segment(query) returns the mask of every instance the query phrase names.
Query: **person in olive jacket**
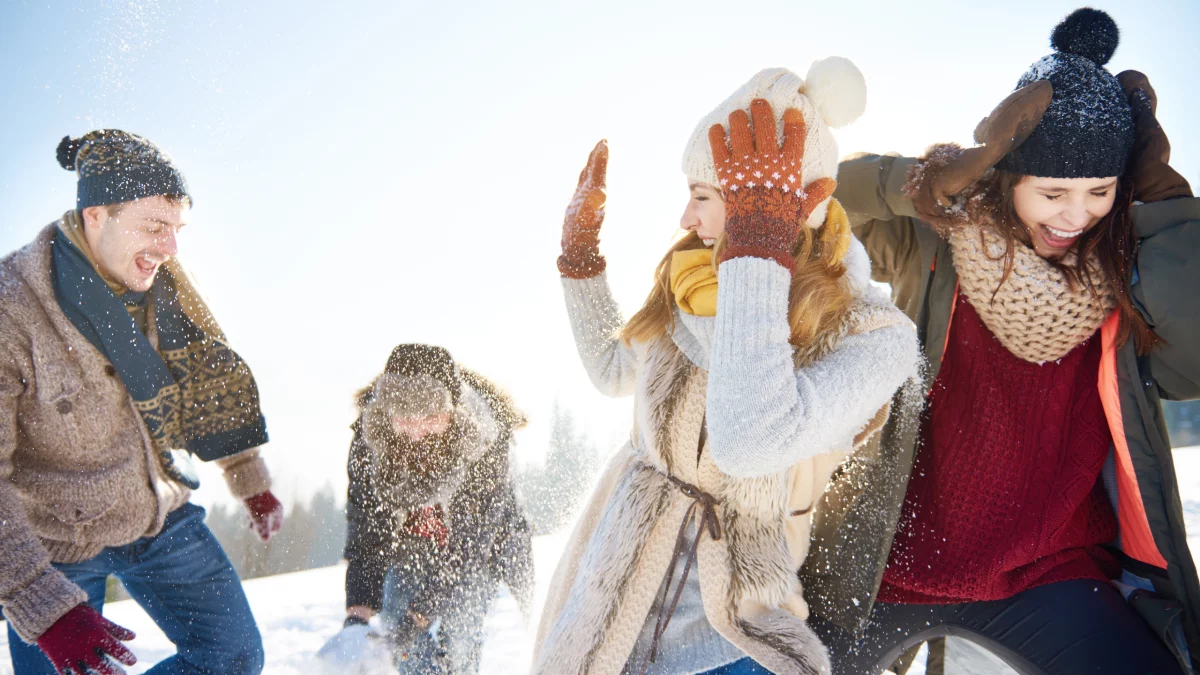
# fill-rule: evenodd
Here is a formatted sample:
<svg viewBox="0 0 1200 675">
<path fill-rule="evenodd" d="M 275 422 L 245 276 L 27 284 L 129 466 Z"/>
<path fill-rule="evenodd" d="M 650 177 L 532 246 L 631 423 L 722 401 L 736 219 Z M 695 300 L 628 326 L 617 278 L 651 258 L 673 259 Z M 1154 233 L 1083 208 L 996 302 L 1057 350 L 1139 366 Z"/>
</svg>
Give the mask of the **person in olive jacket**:
<svg viewBox="0 0 1200 675">
<path fill-rule="evenodd" d="M 1117 45 L 1117 25 L 1103 12 L 1079 9 L 1054 30 L 1055 53 L 1037 62 L 974 134 L 978 147 L 935 146 L 921 160 L 868 154 L 842 162 L 837 192 L 870 256 L 874 280 L 891 284 L 894 301 L 916 322 L 928 362 L 926 407 L 919 419 L 899 405 L 870 461 L 851 462 L 835 479 L 816 520 L 813 550 L 803 571 L 817 631 L 829 647 L 835 673 L 877 673 L 924 641 L 953 633 L 979 643 L 1021 673 L 1180 673 L 1200 664 L 1200 597 L 1160 402 L 1200 397 L 1200 204 L 1183 178 L 1168 165 L 1169 143 L 1155 116 L 1157 98 L 1145 75 L 1129 70 L 1115 77 L 1102 67 Z"/>
</svg>

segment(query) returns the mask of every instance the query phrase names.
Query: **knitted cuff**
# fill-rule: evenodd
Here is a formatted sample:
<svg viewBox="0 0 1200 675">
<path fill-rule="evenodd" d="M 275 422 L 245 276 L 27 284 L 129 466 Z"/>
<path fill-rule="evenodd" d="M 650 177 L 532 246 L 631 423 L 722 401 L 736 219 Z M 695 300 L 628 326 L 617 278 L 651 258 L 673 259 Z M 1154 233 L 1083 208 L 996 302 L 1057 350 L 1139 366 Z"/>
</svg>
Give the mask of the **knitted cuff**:
<svg viewBox="0 0 1200 675">
<path fill-rule="evenodd" d="M 259 455 L 259 448 L 253 448 L 229 457 L 216 460 L 217 464 L 223 469 L 223 474 L 229 490 L 232 496 L 239 500 L 260 494 L 269 490 L 271 486 L 271 478 L 265 463 Z"/>
<path fill-rule="evenodd" d="M 791 272 L 794 268 L 793 247 L 797 237 L 796 226 L 805 227 L 799 222 L 800 207 L 798 199 L 791 195 L 780 195 L 773 191 L 753 190 L 744 190 L 727 201 L 726 231 L 728 243 L 720 258 L 721 262 L 740 257 L 755 257 L 774 261 Z"/>
<path fill-rule="evenodd" d="M 604 272 L 606 268 L 606 258 L 597 251 L 576 252 L 569 251 L 563 253 L 557 260 L 558 270 L 563 277 L 573 279 L 588 279 L 596 276 Z"/>
<path fill-rule="evenodd" d="M 721 255 L 721 263 L 739 257 L 751 257 L 774 261 L 791 273 L 794 269 L 795 265 L 794 257 L 790 253 L 786 253 L 766 247 L 752 246 L 728 245 Z"/>
<path fill-rule="evenodd" d="M 934 182 L 949 164 L 963 155 L 964 149 L 959 145 L 951 143 L 932 145 L 919 160 L 908 168 L 902 192 L 912 200 L 913 207 L 919 217 L 933 226 L 936 231 L 943 235 L 951 229 L 968 223 L 970 219 L 966 207 L 968 198 L 971 194 L 974 186 L 968 187 L 963 193 L 953 196 L 954 202 L 948 207 L 938 203 L 933 192 Z"/>
<path fill-rule="evenodd" d="M 71 609 L 88 601 L 88 596 L 82 589 L 53 567 L 47 567 L 44 573 L 23 590 L 18 593 L 5 605 L 3 613 L 9 624 L 21 639 L 28 643 L 32 644 L 56 622 Z"/>
</svg>

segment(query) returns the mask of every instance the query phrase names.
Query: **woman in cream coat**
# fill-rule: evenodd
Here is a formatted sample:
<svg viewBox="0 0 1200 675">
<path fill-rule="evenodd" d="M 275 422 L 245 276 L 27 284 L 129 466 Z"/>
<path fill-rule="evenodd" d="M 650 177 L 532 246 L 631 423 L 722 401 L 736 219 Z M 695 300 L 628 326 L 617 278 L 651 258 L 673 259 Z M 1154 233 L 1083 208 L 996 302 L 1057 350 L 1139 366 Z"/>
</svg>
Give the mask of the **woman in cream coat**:
<svg viewBox="0 0 1200 675">
<path fill-rule="evenodd" d="M 578 351 L 592 380 L 605 395 L 635 395 L 635 420 L 630 442 L 612 459 L 559 564 L 539 628 L 534 669 L 536 673 L 755 673 L 826 673 L 830 663 L 822 645 L 805 623 L 808 612 L 796 573 L 807 553 L 813 507 L 838 464 L 881 425 L 895 391 L 916 374 L 917 342 L 911 323 L 868 283 L 869 263 L 833 195 L 838 155 L 829 127 L 851 122 L 862 112 L 866 94 L 862 76 L 851 62 L 836 57 L 816 62 L 805 79 L 783 68 L 761 71 L 700 123 L 685 152 L 684 168 L 691 194 L 680 225 L 685 233 L 661 261 L 646 305 L 628 322 L 623 321 L 609 291 L 598 247 L 608 150 L 603 140 L 593 151 L 566 216 L 559 265 Z"/>
</svg>

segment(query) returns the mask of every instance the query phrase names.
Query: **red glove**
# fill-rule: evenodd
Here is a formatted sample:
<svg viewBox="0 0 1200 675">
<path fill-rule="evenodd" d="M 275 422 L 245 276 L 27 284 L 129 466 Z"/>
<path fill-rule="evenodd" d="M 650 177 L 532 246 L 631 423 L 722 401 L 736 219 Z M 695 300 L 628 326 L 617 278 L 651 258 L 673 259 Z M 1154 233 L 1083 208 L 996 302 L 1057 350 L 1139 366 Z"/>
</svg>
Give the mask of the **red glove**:
<svg viewBox="0 0 1200 675">
<path fill-rule="evenodd" d="M 88 604 L 81 604 L 68 611 L 35 641 L 61 675 L 69 669 L 75 673 L 95 672 L 104 675 L 123 675 L 126 671 L 110 661 L 108 656 L 127 666 L 133 666 L 138 660 L 121 642 L 135 639 L 133 632 L 109 621 Z"/>
<path fill-rule="evenodd" d="M 244 503 L 249 513 L 251 529 L 255 532 L 261 541 L 266 542 L 276 533 L 280 530 L 283 523 L 283 506 L 270 490 L 245 499 Z"/>
<path fill-rule="evenodd" d="M 784 135 L 782 148 L 777 140 L 775 119 L 769 103 L 764 98 L 751 101 L 749 117 L 744 110 L 736 110 L 729 117 L 730 135 L 729 144 L 722 124 L 713 125 L 709 131 L 709 139 L 726 206 L 726 231 L 728 246 L 722 255 L 722 261 L 736 257 L 756 257 L 773 260 L 792 272 L 794 265 L 792 250 L 800 229 L 815 208 L 833 194 L 837 182 L 830 178 L 820 178 L 807 185 L 801 183 L 806 126 L 800 110 L 790 108 L 784 111 Z"/>
<path fill-rule="evenodd" d="M 432 540 L 440 547 L 445 547 L 448 542 L 448 529 L 444 522 L 444 512 L 440 504 L 414 509 L 404 524 L 403 528 L 405 532 L 413 536 L 425 538 Z"/>
</svg>

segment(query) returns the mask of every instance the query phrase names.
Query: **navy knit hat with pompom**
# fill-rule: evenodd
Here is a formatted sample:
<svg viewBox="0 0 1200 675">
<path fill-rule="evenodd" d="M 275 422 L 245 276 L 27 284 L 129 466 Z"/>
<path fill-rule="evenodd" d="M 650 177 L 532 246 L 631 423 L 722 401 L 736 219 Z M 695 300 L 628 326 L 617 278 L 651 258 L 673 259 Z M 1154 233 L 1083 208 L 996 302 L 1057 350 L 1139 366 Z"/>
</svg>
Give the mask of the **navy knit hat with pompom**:
<svg viewBox="0 0 1200 675">
<path fill-rule="evenodd" d="M 56 158 L 62 168 L 78 173 L 76 209 L 127 202 L 158 195 L 167 195 L 192 199 L 183 176 L 168 155 L 144 137 L 117 129 L 93 130 L 79 138 L 63 137 L 56 150 Z"/>
<path fill-rule="evenodd" d="M 1072 13 L 1055 28 L 1050 39 L 1055 53 L 1036 62 L 1019 80 L 1017 89 L 1042 79 L 1048 80 L 1053 88 L 1052 102 L 1031 136 L 998 163 L 997 168 L 1018 174 L 1058 178 L 1099 178 L 1123 175 L 1134 141 L 1134 128 L 1131 109 L 1117 79 L 1103 67 L 1117 50 L 1119 31 L 1113 19 L 1106 12 L 1084 7 Z"/>
</svg>

